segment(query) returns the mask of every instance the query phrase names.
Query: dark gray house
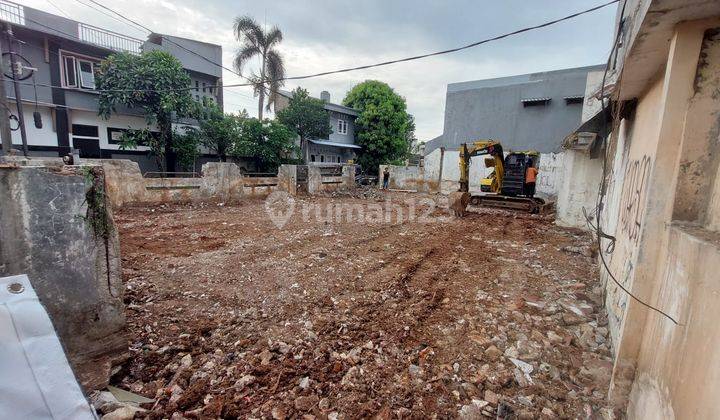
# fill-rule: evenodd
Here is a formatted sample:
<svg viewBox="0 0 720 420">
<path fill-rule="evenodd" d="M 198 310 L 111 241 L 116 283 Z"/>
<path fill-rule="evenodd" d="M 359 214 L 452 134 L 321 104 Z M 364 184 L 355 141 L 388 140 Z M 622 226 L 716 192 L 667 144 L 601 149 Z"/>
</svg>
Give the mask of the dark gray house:
<svg viewBox="0 0 720 420">
<path fill-rule="evenodd" d="M 522 150 L 533 149 L 542 153 L 559 152 L 564 137 L 580 125 L 587 75 L 591 72 L 604 70 L 604 65 L 598 65 L 514 76 L 449 84 L 447 88 L 443 134 L 427 142 L 424 151 L 425 156 L 440 147 L 455 149 L 462 143 L 482 139 L 496 139 L 502 142 L 506 150 Z"/>
<path fill-rule="evenodd" d="M 101 60 L 114 52 L 123 51 L 138 54 L 143 51 L 159 49 L 167 51 L 179 59 L 191 77 L 193 89 L 192 94 L 196 101 L 206 97 L 223 106 L 222 90 L 213 87 L 222 84 L 221 68 L 181 48 L 177 44 L 220 64 L 222 51 L 220 46 L 167 35 L 152 34 L 145 40 L 141 40 L 4 0 L 0 0 L 0 20 L 11 23 L 16 42 L 16 49 L 26 61 L 25 65 L 35 69 L 33 77 L 23 81 L 21 95 L 25 117 L 30 156 L 62 156 L 74 149 L 79 151 L 80 157 L 93 158 L 122 158 L 136 160 L 143 172 L 158 170 L 154 160 L 148 156 L 148 147 L 138 146 L 136 150 L 120 150 L 118 139 L 124 130 L 143 128 L 147 126 L 143 116 L 131 109 L 121 110 L 106 120 L 98 116 L 98 94 L 95 90 L 95 74 Z M 6 91 L 12 113 L 16 115 L 15 96 L 11 81 L 6 81 Z M 13 148 L 19 148 L 21 144 L 20 131 L 12 131 Z M 34 125 L 33 114 L 36 110 L 40 113 L 42 124 Z M 205 153 L 201 160 L 209 160 L 214 158 Z M 3 44 L 3 52 L 9 47 Z"/>
<path fill-rule="evenodd" d="M 357 110 L 337 104 L 331 102 L 330 92 L 322 91 L 321 98 L 325 103 L 324 108 L 328 112 L 329 122 L 333 132 L 325 139 L 310 139 L 303 158 L 308 164 L 318 163 L 344 163 L 355 158 L 357 150 L 361 147 L 355 143 L 355 135 L 354 122 L 359 114 Z M 287 106 L 292 93 L 287 91 L 280 91 L 281 94 L 274 111 L 278 112 Z"/>
</svg>

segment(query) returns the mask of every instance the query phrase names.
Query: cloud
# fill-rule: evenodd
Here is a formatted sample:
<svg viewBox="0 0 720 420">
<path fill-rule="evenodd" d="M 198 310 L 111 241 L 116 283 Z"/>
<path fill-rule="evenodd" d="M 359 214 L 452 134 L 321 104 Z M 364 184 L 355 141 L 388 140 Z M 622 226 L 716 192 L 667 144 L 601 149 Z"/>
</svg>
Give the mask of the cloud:
<svg viewBox="0 0 720 420">
<path fill-rule="evenodd" d="M 288 76 L 301 75 L 377 62 L 454 47 L 560 17 L 597 5 L 600 0 L 544 0 L 540 1 L 510 0 L 499 2 L 471 0 L 365 0 L 361 2 L 346 0 L 317 0 L 262 2 L 257 0 L 114 0 L 98 0 L 156 31 L 218 44 L 223 47 L 223 65 L 230 67 L 237 44 L 233 37 L 232 22 L 236 16 L 247 14 L 264 24 L 280 26 L 284 34 L 282 48 Z M 442 133 L 446 87 L 448 83 L 603 63 L 610 47 L 616 7 L 612 6 L 557 25 L 453 54 L 378 68 L 286 83 L 288 89 L 303 85 L 316 97 L 322 89 L 330 91 L 334 102 L 340 102 L 353 85 L 367 79 L 378 79 L 386 82 L 407 100 L 409 112 L 415 115 L 418 139 L 428 140 Z M 73 19 L 141 38 L 139 32 L 74 0 L 56 2 Z M 224 94 L 226 111 L 233 112 L 246 108 L 253 116 L 257 111 L 257 103 L 250 88 L 226 88 Z M 23 4 L 58 14 L 45 0 L 24 0 Z M 224 71 L 224 84 L 245 82 L 242 78 Z"/>
</svg>

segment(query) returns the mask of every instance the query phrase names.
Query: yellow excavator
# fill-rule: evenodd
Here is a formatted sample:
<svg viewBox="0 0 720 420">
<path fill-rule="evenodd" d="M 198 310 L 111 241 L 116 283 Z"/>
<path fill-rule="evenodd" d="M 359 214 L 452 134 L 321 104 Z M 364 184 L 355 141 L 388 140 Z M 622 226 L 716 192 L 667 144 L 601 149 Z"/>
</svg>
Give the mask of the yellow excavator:
<svg viewBox="0 0 720 420">
<path fill-rule="evenodd" d="M 524 210 L 535 213 L 547 210 L 553 203 L 546 203 L 543 199 L 527 195 L 526 174 L 527 168 L 531 166 L 537 166 L 539 162 L 539 153 L 535 151 L 512 152 L 505 155 L 501 144 L 493 140 L 482 140 L 463 144 L 460 148 L 459 164 L 460 170 L 460 186 L 458 192 L 450 194 L 450 208 L 459 216 L 463 215 L 468 204 L 482 206 Z M 469 173 L 471 157 L 485 155 L 485 166 L 494 168 L 491 174 L 480 181 L 481 194 L 470 194 L 469 187 Z"/>
</svg>

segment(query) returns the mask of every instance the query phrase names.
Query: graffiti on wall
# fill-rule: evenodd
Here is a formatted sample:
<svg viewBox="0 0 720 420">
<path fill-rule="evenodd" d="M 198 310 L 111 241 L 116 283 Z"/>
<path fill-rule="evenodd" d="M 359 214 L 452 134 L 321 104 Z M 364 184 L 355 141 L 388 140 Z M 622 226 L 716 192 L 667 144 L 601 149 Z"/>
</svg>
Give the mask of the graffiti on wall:
<svg viewBox="0 0 720 420">
<path fill-rule="evenodd" d="M 629 162 L 625 172 L 624 184 L 621 198 L 620 209 L 620 226 L 622 231 L 633 243 L 637 243 L 639 235 L 647 193 L 648 181 L 651 169 L 651 158 L 646 155 L 641 158 Z"/>
</svg>

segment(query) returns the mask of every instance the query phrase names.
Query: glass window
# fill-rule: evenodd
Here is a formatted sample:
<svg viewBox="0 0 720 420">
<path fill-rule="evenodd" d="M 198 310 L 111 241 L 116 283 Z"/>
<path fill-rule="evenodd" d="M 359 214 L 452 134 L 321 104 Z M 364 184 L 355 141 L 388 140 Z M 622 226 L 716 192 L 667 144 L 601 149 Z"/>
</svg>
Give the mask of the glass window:
<svg viewBox="0 0 720 420">
<path fill-rule="evenodd" d="M 347 121 L 343 119 L 338 119 L 338 134 L 347 134 Z"/>
<path fill-rule="evenodd" d="M 94 66 L 92 62 L 83 60 L 78 60 L 79 67 L 80 83 L 82 88 L 93 89 L 95 88 L 95 81 Z"/>
<path fill-rule="evenodd" d="M 76 67 L 75 58 L 71 56 L 63 56 L 63 64 L 64 82 L 64 86 L 69 87 L 77 87 L 77 82 Z"/>
</svg>

